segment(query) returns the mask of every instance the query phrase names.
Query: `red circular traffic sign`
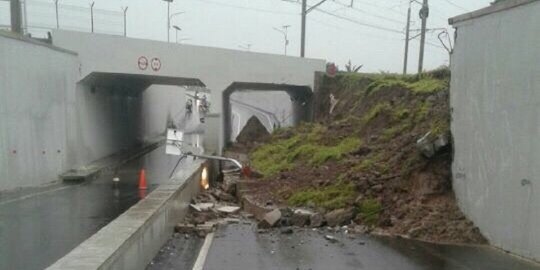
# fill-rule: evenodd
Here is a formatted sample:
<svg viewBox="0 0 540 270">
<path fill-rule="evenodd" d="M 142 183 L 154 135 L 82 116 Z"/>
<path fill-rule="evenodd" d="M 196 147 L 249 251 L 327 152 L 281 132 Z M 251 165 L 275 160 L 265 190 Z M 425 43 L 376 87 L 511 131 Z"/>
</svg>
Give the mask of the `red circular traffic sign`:
<svg viewBox="0 0 540 270">
<path fill-rule="evenodd" d="M 336 63 L 327 63 L 326 68 L 326 70 L 327 76 L 332 77 L 333 77 L 337 74 L 337 70 L 338 70 L 336 65 L 334 64 Z"/>
<path fill-rule="evenodd" d="M 138 58 L 138 66 L 140 70 L 146 70 L 148 66 L 148 59 L 146 57 L 142 56 Z"/>
<path fill-rule="evenodd" d="M 161 67 L 161 62 L 159 58 L 153 58 L 151 61 L 151 68 L 155 71 L 159 71 Z"/>
</svg>

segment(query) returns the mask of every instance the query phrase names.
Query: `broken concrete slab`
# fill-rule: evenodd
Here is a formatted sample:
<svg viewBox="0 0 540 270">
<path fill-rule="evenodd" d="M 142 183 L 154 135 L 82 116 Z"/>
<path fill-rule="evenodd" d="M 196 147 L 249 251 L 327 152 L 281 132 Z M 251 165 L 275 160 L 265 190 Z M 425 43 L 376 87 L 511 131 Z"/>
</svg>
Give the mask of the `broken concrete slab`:
<svg viewBox="0 0 540 270">
<path fill-rule="evenodd" d="M 209 211 L 210 209 L 214 207 L 214 203 L 199 203 L 195 204 L 190 204 L 190 207 L 195 210 L 199 212 L 205 211 Z"/>
<path fill-rule="evenodd" d="M 418 140 L 417 139 L 416 145 L 417 149 L 427 158 L 432 158 L 435 154 L 435 150 L 430 136 L 432 132 L 427 132 L 423 137 Z"/>
<path fill-rule="evenodd" d="M 313 212 L 308 210 L 302 209 L 295 209 L 292 214 L 290 221 L 291 225 L 301 227 L 308 225 L 310 221 L 311 216 L 315 215 L 314 214 Z"/>
<path fill-rule="evenodd" d="M 221 206 L 216 208 L 217 211 L 220 212 L 228 214 L 232 214 L 237 213 L 240 209 L 240 207 L 236 206 Z"/>
<path fill-rule="evenodd" d="M 323 215 L 319 213 L 314 213 L 310 218 L 310 226 L 313 227 L 320 227 L 324 225 L 324 219 Z"/>
<path fill-rule="evenodd" d="M 324 238 L 330 242 L 335 243 L 339 241 L 333 236 L 329 235 L 325 235 L 325 236 Z"/>
<path fill-rule="evenodd" d="M 268 228 L 276 226 L 280 220 L 282 215 L 280 209 L 275 209 L 265 214 L 263 220 L 259 223 L 259 227 L 264 228 Z"/>
<path fill-rule="evenodd" d="M 184 234 L 187 233 L 193 233 L 195 230 L 195 225 L 192 224 L 180 223 L 175 226 L 175 232 L 178 233 Z"/>
</svg>

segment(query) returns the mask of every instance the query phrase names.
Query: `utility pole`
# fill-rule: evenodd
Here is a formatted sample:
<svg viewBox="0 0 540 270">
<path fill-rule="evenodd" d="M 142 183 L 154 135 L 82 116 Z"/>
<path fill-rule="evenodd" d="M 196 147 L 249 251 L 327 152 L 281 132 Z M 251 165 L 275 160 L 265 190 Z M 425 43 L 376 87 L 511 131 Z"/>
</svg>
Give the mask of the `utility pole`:
<svg viewBox="0 0 540 270">
<path fill-rule="evenodd" d="M 305 57 L 305 44 L 306 26 L 307 6 L 307 0 L 302 0 L 301 25 L 301 51 L 300 55 L 302 58 Z"/>
<path fill-rule="evenodd" d="M 305 57 L 305 51 L 306 23 L 306 18 L 309 13 L 322 4 L 328 0 L 322 0 L 318 3 L 312 6 L 308 9 L 307 6 L 307 0 L 302 0 L 302 7 L 301 18 L 302 16 L 301 23 L 301 51 L 300 55 L 302 58 Z M 352 6 L 352 1 L 351 4 Z"/>
<path fill-rule="evenodd" d="M 418 68 L 418 74 L 422 73 L 423 69 L 424 52 L 426 35 L 427 18 L 429 17 L 429 11 L 428 0 L 423 0 L 422 8 L 421 9 L 419 14 L 421 19 L 422 19 L 421 38 L 420 45 L 420 50 Z"/>
<path fill-rule="evenodd" d="M 94 17 L 93 10 L 95 2 L 93 2 L 90 4 L 91 18 L 91 32 L 94 33 Z"/>
<path fill-rule="evenodd" d="M 56 21 L 56 26 L 58 30 L 59 28 L 59 18 L 58 3 L 59 0 L 54 0 L 55 4 Z"/>
<path fill-rule="evenodd" d="M 412 1 L 410 1 L 409 4 L 407 16 L 406 30 L 405 45 L 404 65 L 403 70 L 403 75 L 407 75 L 408 59 L 409 43 L 410 29 L 411 9 L 411 5 Z"/>
<path fill-rule="evenodd" d="M 124 26 L 124 37 L 128 36 L 127 35 L 127 21 L 126 16 L 127 18 L 127 12 L 128 8 L 127 6 L 124 8 L 122 8 L 123 12 Z"/>
<path fill-rule="evenodd" d="M 11 31 L 17 33 L 22 34 L 22 30 L 21 5 L 20 0 L 11 0 L 10 3 L 11 23 Z"/>
</svg>

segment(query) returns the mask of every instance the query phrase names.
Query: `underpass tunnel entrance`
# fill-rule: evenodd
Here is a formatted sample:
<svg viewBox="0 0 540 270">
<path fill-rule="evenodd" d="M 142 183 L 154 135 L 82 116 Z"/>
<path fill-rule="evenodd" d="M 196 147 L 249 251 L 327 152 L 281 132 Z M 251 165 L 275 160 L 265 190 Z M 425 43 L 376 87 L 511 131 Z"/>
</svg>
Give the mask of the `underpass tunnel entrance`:
<svg viewBox="0 0 540 270">
<path fill-rule="evenodd" d="M 75 99 L 75 110 L 73 118 L 79 128 L 75 131 L 85 144 L 69 151 L 83 164 L 96 159 L 154 140 L 163 135 L 168 127 L 181 128 L 187 125 L 189 120 L 186 111 L 186 102 L 189 98 L 188 93 L 199 92 L 211 97 L 209 91 L 205 90 L 205 86 L 200 80 L 193 78 L 188 78 L 112 73 L 92 73 L 78 83 Z M 202 129 L 198 114 L 196 120 L 191 126 L 192 130 Z"/>
<path fill-rule="evenodd" d="M 235 141 L 238 135 L 252 116 L 258 118 L 261 123 L 270 133 L 277 128 L 296 125 L 303 121 L 310 121 L 312 117 L 312 100 L 313 94 L 311 89 L 307 86 L 301 86 L 278 84 L 254 83 L 239 83 L 237 82 L 230 85 L 223 93 L 224 142 L 227 144 Z"/>
</svg>

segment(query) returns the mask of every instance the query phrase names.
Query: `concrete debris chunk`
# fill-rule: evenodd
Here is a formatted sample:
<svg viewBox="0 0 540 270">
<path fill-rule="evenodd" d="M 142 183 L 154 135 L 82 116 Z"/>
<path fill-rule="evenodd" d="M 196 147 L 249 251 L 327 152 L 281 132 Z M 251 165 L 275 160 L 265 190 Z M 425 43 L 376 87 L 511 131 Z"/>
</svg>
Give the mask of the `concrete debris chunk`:
<svg viewBox="0 0 540 270">
<path fill-rule="evenodd" d="M 335 243 L 339 241 L 333 236 L 329 235 L 325 235 L 325 236 L 324 238 L 330 242 Z"/>
<path fill-rule="evenodd" d="M 314 213 L 310 218 L 310 226 L 315 228 L 320 227 L 324 225 L 324 219 L 323 215 L 319 213 Z"/>
<path fill-rule="evenodd" d="M 427 158 L 432 158 L 435 154 L 435 150 L 432 142 L 430 138 L 431 132 L 427 132 L 423 137 L 418 140 L 417 141 L 416 145 L 418 150 Z"/>
<path fill-rule="evenodd" d="M 439 152 L 442 149 L 449 145 L 449 140 L 447 135 L 446 134 L 442 134 L 437 137 L 433 143 L 433 145 L 435 152 Z"/>
<path fill-rule="evenodd" d="M 175 232 L 178 233 L 184 234 L 185 233 L 191 233 L 195 231 L 195 226 L 192 224 L 191 224 L 180 223 L 175 226 Z"/>
<path fill-rule="evenodd" d="M 265 214 L 262 221 L 259 223 L 259 227 L 264 228 L 268 228 L 273 227 L 277 225 L 281 218 L 282 214 L 280 210 L 281 209 L 275 209 Z"/>
<path fill-rule="evenodd" d="M 205 236 L 213 231 L 216 225 L 216 223 L 214 222 L 206 222 L 206 223 L 198 225 L 197 225 L 195 229 L 196 229 L 197 235 L 201 236 L 199 237 L 203 237 Z"/>
<path fill-rule="evenodd" d="M 240 207 L 236 206 L 219 206 L 221 207 L 217 207 L 217 211 L 228 214 L 232 214 L 237 213 L 240 209 Z"/>
<path fill-rule="evenodd" d="M 283 228 L 280 230 L 281 234 L 291 234 L 293 233 L 293 229 L 289 227 L 284 227 L 286 228 Z"/>
<path fill-rule="evenodd" d="M 205 211 L 209 211 L 210 209 L 214 207 L 214 203 L 198 203 L 196 204 L 190 204 L 191 208 L 199 212 Z"/>
<path fill-rule="evenodd" d="M 308 210 L 302 209 L 298 209 L 294 210 L 290 219 L 290 221 L 291 225 L 301 227 L 308 225 L 310 221 L 311 216 L 315 215 L 314 214 L 314 213 Z"/>
<path fill-rule="evenodd" d="M 196 211 L 198 212 L 202 212 L 202 209 L 198 206 L 196 205 L 198 204 L 190 204 L 190 207 Z"/>
<path fill-rule="evenodd" d="M 327 223 L 327 225 L 331 227 L 344 225 L 349 222 L 353 218 L 354 214 L 354 210 L 351 208 L 346 209 L 342 208 L 343 209 L 337 209 L 330 212 L 325 215 L 324 217 Z"/>
</svg>

